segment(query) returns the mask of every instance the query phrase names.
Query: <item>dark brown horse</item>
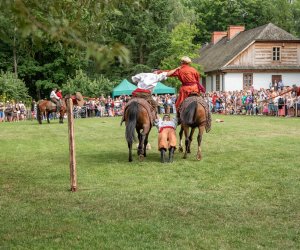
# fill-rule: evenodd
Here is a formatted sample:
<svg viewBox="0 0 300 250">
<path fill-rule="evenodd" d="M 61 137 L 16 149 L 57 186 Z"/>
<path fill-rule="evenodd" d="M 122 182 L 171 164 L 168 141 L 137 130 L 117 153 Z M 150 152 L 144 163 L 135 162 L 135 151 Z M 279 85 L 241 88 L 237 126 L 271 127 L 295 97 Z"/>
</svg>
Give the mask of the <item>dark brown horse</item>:
<svg viewBox="0 0 300 250">
<path fill-rule="evenodd" d="M 39 100 L 37 104 L 37 119 L 40 125 L 41 123 L 42 125 L 43 114 L 45 114 L 47 118 L 47 122 L 50 123 L 49 117 L 51 113 L 56 113 L 57 111 L 57 109 L 56 104 L 48 100 Z M 64 97 L 61 101 L 61 107 L 59 112 L 60 116 L 59 119 L 59 123 L 63 123 L 64 114 L 66 113 L 66 103 Z"/>
<path fill-rule="evenodd" d="M 137 132 L 139 141 L 137 153 L 141 162 L 146 156 L 146 147 L 148 142 L 148 138 L 151 128 L 152 128 L 151 119 L 149 116 L 147 109 L 143 105 L 139 103 L 138 98 L 131 100 L 126 107 L 123 119 L 126 125 L 126 132 L 125 134 L 128 146 L 129 152 L 129 162 L 133 161 L 132 160 L 132 146 L 135 139 L 135 131 Z"/>
<path fill-rule="evenodd" d="M 187 153 L 191 153 L 191 143 L 193 139 L 193 135 L 196 128 L 198 128 L 198 134 L 197 139 L 198 143 L 197 160 L 202 160 L 201 146 L 202 138 L 204 130 L 206 129 L 206 132 L 209 132 L 211 124 L 211 118 L 208 107 L 202 97 L 195 96 L 191 96 L 186 99 L 182 104 L 181 119 L 181 128 L 179 134 L 180 138 L 179 151 L 183 153 L 182 142 L 182 136 L 184 131 L 185 139 L 185 150 L 183 158 L 186 159 L 187 157 Z M 191 132 L 189 134 L 189 128 L 191 128 Z"/>
</svg>

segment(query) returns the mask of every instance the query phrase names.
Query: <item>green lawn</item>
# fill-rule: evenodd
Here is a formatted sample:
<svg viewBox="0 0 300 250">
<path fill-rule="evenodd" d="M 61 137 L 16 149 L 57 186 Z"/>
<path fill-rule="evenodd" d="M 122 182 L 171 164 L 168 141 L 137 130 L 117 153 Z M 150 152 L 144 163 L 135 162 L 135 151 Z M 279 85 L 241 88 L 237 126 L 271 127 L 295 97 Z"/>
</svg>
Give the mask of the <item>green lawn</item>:
<svg viewBox="0 0 300 250">
<path fill-rule="evenodd" d="M 152 148 L 144 162 L 139 163 L 135 152 L 133 162 L 129 164 L 127 146 L 124 135 L 125 127 L 120 127 L 120 118 L 83 119 L 75 120 L 78 185 L 78 192 L 70 193 L 67 123 L 62 125 L 55 121 L 50 124 L 39 125 L 35 122 L 5 123 L 0 124 L 0 249 L 197 249 L 300 249 L 300 120 L 291 118 L 236 116 L 213 116 L 213 121 L 217 118 L 225 119 L 224 123 L 213 123 L 211 132 L 203 136 L 203 161 L 196 161 L 196 136 L 193 142 L 192 151 L 187 160 L 182 159 L 182 154 L 176 151 L 174 164 L 161 164 L 157 144 L 157 129 L 151 131 L 150 141 Z"/>
</svg>

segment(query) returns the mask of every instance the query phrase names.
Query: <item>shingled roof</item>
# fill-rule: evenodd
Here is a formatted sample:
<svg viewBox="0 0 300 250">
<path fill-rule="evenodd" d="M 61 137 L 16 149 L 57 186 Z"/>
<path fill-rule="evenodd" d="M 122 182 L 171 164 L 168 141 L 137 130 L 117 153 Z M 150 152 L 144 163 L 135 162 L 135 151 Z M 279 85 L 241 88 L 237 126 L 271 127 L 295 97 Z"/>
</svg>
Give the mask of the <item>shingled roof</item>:
<svg viewBox="0 0 300 250">
<path fill-rule="evenodd" d="M 295 40 L 300 42 L 300 40 L 284 30 L 278 27 L 271 23 L 249 30 L 241 32 L 232 39 L 230 40 L 226 37 L 223 38 L 215 44 L 211 43 L 207 45 L 202 47 L 200 51 L 200 58 L 196 59 L 195 58 L 195 62 L 203 66 L 205 72 L 220 70 L 231 60 L 242 51 L 255 41 L 291 41 Z"/>
</svg>

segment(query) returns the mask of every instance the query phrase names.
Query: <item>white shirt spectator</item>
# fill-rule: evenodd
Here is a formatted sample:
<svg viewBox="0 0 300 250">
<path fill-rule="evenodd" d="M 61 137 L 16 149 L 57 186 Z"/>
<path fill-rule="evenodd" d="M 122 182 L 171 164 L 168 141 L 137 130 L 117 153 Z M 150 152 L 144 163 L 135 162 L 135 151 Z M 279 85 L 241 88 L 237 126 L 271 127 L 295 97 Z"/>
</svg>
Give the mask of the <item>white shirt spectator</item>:
<svg viewBox="0 0 300 250">
<path fill-rule="evenodd" d="M 153 92 L 153 90 L 157 84 L 157 83 L 166 79 L 167 79 L 167 72 L 164 72 L 159 74 L 149 73 L 141 73 L 136 75 L 132 77 L 132 81 L 135 83 L 137 83 L 137 87 L 141 89 L 147 90 L 151 90 L 149 91 Z"/>
</svg>

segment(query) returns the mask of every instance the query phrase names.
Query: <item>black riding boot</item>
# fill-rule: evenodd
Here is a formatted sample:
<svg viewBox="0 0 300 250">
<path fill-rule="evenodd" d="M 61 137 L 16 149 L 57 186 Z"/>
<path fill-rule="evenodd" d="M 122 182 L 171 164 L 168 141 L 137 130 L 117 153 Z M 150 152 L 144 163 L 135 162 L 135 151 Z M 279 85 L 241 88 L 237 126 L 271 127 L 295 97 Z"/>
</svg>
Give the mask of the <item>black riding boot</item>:
<svg viewBox="0 0 300 250">
<path fill-rule="evenodd" d="M 175 149 L 175 147 L 170 147 L 169 152 L 169 162 L 172 163 L 173 162 L 173 158 Z"/>
<path fill-rule="evenodd" d="M 166 149 L 162 148 L 161 150 L 160 148 L 161 156 L 161 163 L 165 163 L 165 157 Z"/>
</svg>

